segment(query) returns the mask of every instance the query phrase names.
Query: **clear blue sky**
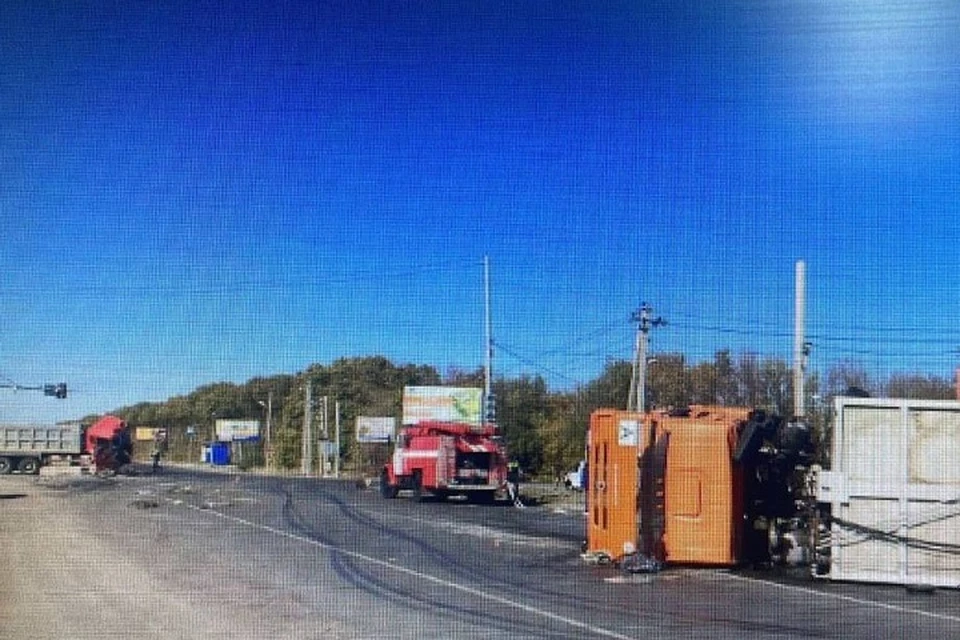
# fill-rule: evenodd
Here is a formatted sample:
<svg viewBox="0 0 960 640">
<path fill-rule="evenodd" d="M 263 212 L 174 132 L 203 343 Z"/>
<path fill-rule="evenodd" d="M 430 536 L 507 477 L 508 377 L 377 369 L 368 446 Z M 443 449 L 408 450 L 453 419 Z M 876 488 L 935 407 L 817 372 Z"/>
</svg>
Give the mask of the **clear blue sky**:
<svg viewBox="0 0 960 640">
<path fill-rule="evenodd" d="M 630 358 L 634 337 L 630 314 L 645 300 L 671 323 L 652 335 L 652 351 L 682 352 L 695 362 L 723 348 L 791 360 L 794 263 L 807 261 L 810 367 L 822 371 L 840 359 L 855 360 L 877 375 L 913 371 L 949 377 L 960 358 L 960 215 L 960 4 L 947 0 L 920 3 L 843 0 L 826 2 L 446 1 L 42 2 L 7 0 L 0 11 L 0 382 L 70 384 L 67 401 L 0 390 L 0 420 L 63 419 L 188 392 L 200 384 L 297 371 L 342 357 L 382 354 L 395 361 L 472 369 L 483 364 L 482 258 L 491 260 L 497 375 L 542 374 L 554 389 L 592 380 L 608 359 Z"/>
</svg>

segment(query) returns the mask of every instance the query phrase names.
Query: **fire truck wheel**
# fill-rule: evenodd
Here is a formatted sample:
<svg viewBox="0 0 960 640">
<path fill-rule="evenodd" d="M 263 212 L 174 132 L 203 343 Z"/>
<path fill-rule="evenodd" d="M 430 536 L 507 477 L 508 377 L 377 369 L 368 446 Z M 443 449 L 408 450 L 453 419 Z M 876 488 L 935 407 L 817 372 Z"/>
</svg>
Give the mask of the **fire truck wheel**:
<svg viewBox="0 0 960 640">
<path fill-rule="evenodd" d="M 495 492 L 491 491 L 476 491 L 468 493 L 468 501 L 477 504 L 492 504 L 495 502 L 496 496 Z"/>
<path fill-rule="evenodd" d="M 389 479 L 389 475 L 386 470 L 382 470 L 380 477 L 380 491 L 382 498 L 391 499 L 397 497 L 398 489 L 395 485 L 391 485 Z"/>
<path fill-rule="evenodd" d="M 6 457 L 0 457 L 0 475 L 10 474 L 13 469 L 12 461 Z"/>
<path fill-rule="evenodd" d="M 20 460 L 17 468 L 21 473 L 33 475 L 38 473 L 40 465 L 38 460 L 35 458 L 27 457 Z"/>
<path fill-rule="evenodd" d="M 420 502 L 423 500 L 424 496 L 422 485 L 422 479 L 421 472 L 418 470 L 413 473 L 411 485 L 413 496 L 413 500 L 416 502 Z"/>
</svg>

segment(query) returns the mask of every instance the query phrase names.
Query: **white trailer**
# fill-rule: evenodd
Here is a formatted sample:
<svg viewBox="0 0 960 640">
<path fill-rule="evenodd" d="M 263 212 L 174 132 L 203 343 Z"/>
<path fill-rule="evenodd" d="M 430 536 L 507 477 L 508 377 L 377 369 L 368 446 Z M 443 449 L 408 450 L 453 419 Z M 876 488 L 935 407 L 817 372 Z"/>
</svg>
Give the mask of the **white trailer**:
<svg viewBox="0 0 960 640">
<path fill-rule="evenodd" d="M 830 470 L 817 472 L 816 497 L 830 511 L 818 543 L 820 553 L 829 559 L 821 576 L 834 580 L 946 587 L 960 587 L 960 402 L 840 397 L 835 398 Z"/>
</svg>

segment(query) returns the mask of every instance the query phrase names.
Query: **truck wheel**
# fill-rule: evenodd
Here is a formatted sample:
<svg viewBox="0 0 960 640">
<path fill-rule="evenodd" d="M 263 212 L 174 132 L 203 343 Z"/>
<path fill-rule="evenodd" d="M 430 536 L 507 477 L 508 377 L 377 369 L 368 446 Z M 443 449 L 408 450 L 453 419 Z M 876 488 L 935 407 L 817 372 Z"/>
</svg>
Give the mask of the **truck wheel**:
<svg viewBox="0 0 960 640">
<path fill-rule="evenodd" d="M 416 502 L 422 502 L 424 497 L 422 485 L 422 477 L 420 471 L 415 471 L 412 478 L 412 486 L 413 500 Z"/>
<path fill-rule="evenodd" d="M 494 504 L 496 497 L 496 493 L 493 491 L 475 491 L 467 494 L 469 501 L 475 504 Z"/>
<path fill-rule="evenodd" d="M 39 473 L 40 464 L 38 458 L 27 457 L 22 459 L 21 459 L 17 466 L 17 470 L 22 473 L 33 475 Z"/>
<path fill-rule="evenodd" d="M 380 492 L 382 497 L 388 499 L 392 499 L 396 497 L 398 492 L 397 486 L 390 484 L 389 475 L 386 470 L 382 470 L 380 477 Z"/>
<path fill-rule="evenodd" d="M 13 469 L 13 465 L 11 459 L 7 457 L 0 457 L 0 475 L 5 475 L 11 473 Z"/>
</svg>

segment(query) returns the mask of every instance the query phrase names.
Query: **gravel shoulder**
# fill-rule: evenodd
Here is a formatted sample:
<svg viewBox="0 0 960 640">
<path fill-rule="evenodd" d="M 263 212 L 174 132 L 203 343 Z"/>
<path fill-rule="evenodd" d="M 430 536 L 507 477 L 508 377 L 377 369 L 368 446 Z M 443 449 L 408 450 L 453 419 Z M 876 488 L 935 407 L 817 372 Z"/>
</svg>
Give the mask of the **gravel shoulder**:
<svg viewBox="0 0 960 640">
<path fill-rule="evenodd" d="M 86 477 L 48 483 L 34 479 L 7 477 L 0 486 L 0 540 L 0 638 L 25 637 L 42 639 L 135 638 L 147 640 L 176 638 L 221 639 L 355 637 L 342 627 L 306 628 L 296 626 L 304 618 L 301 603 L 270 598 L 270 611 L 254 604 L 264 600 L 263 586 L 251 581 L 239 581 L 224 563 L 203 562 L 202 554 L 215 552 L 204 546 L 215 538 L 209 519 L 197 518 L 196 527 L 185 527 L 182 519 L 172 521 L 150 505 L 150 490 L 137 490 L 138 479 L 102 479 Z"/>
</svg>

